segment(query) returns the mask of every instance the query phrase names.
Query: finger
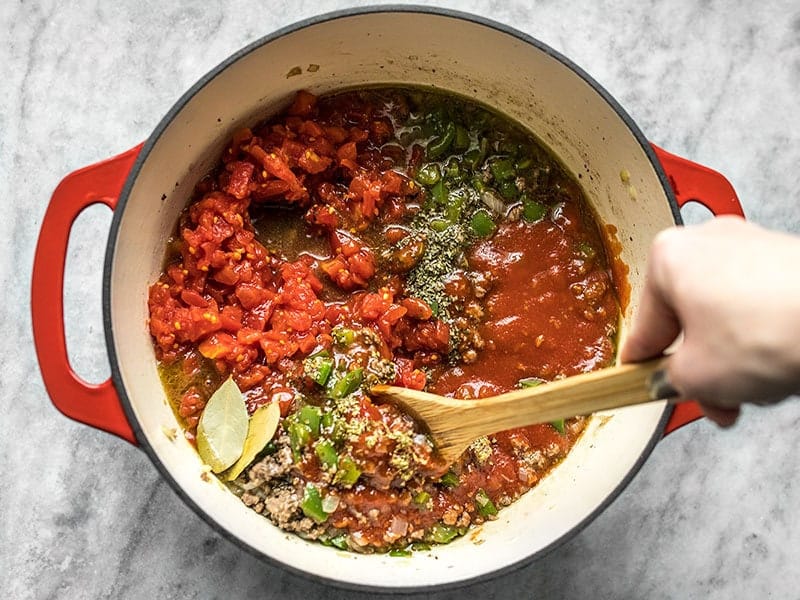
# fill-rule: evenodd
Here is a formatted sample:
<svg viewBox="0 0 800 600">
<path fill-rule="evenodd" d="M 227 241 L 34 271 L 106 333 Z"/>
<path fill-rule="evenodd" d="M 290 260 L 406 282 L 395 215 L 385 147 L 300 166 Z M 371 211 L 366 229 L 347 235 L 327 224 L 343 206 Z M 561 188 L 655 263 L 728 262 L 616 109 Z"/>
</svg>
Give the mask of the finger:
<svg viewBox="0 0 800 600">
<path fill-rule="evenodd" d="M 681 330 L 681 326 L 678 317 L 667 302 L 662 291 L 653 277 L 648 277 L 629 333 L 625 340 L 620 352 L 620 361 L 625 362 L 635 362 L 651 358 L 660 355 L 677 337 Z"/>
<path fill-rule="evenodd" d="M 707 417 L 721 427 L 726 428 L 731 427 L 739 417 L 740 411 L 739 407 L 730 409 L 726 408 L 721 408 L 700 404 L 702 410 L 706 417 Z"/>
</svg>

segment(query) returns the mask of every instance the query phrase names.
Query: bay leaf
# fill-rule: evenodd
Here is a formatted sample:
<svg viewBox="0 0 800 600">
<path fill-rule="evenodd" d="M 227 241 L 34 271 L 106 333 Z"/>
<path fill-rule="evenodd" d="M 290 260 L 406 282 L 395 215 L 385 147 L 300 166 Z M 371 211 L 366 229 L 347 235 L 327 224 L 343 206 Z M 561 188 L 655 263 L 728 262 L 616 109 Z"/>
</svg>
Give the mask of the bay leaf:
<svg viewBox="0 0 800 600">
<path fill-rule="evenodd" d="M 280 410 L 278 402 L 272 402 L 258 408 L 250 418 L 247 435 L 244 444 L 244 448 L 240 457 L 224 474 L 224 480 L 231 481 L 236 479 L 264 448 L 269 441 L 273 438 L 277 430 L 280 417 Z"/>
<path fill-rule="evenodd" d="M 197 427 L 197 448 L 201 458 L 217 474 L 232 466 L 242 454 L 248 429 L 248 417 L 243 395 L 230 376 L 213 394 L 206 405 Z"/>
</svg>

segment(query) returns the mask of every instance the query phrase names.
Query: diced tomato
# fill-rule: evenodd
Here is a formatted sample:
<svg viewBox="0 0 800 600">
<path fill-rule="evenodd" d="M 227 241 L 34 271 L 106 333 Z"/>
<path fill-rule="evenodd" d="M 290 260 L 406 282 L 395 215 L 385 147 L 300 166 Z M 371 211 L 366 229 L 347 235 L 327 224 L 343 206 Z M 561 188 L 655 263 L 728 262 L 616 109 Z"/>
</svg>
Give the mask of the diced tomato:
<svg viewBox="0 0 800 600">
<path fill-rule="evenodd" d="M 318 155 L 317 153 L 310 149 L 306 149 L 298 160 L 298 165 L 307 172 L 313 174 L 317 174 L 325 171 L 332 162 L 330 158 Z"/>
<path fill-rule="evenodd" d="M 336 147 L 331 141 L 323 137 L 318 137 L 309 139 L 308 148 L 320 155 L 329 159 L 329 165 L 333 163 L 336 156 Z"/>
<path fill-rule="evenodd" d="M 296 336 L 296 340 L 298 345 L 299 352 L 305 355 L 309 354 L 317 347 L 318 343 L 316 337 L 310 333 L 304 333 Z"/>
<path fill-rule="evenodd" d="M 249 390 L 260 384 L 270 375 L 271 371 L 266 365 L 258 364 L 253 364 L 246 370 L 240 373 L 236 373 L 234 378 L 241 390 Z"/>
<path fill-rule="evenodd" d="M 295 139 L 287 138 L 282 141 L 280 148 L 281 152 L 278 154 L 285 159 L 288 165 L 294 165 L 300 158 L 306 150 L 306 145 Z"/>
<path fill-rule="evenodd" d="M 317 100 L 316 96 L 304 90 L 297 91 L 297 93 L 292 104 L 288 110 L 288 114 L 296 116 L 307 116 L 311 114 L 313 110 Z"/>
<path fill-rule="evenodd" d="M 407 311 L 409 317 L 420 320 L 428 320 L 432 315 L 432 309 L 422 300 L 415 298 L 405 298 L 400 303 Z"/>
<path fill-rule="evenodd" d="M 348 135 L 347 131 L 343 127 L 337 126 L 328 126 L 324 128 L 325 134 L 332 142 L 336 144 L 340 144 L 346 140 Z"/>
<path fill-rule="evenodd" d="M 367 141 L 369 137 L 368 131 L 361 129 L 357 127 L 351 127 L 348 133 L 349 140 L 357 143 Z"/>
<path fill-rule="evenodd" d="M 354 160 L 344 158 L 339 161 L 340 166 L 346 169 L 354 174 L 359 171 L 359 167 L 358 163 Z"/>
<path fill-rule="evenodd" d="M 177 264 L 171 264 L 167 269 L 167 273 L 171 280 L 175 283 L 179 285 L 183 285 L 185 280 L 185 275 L 182 268 Z"/>
<path fill-rule="evenodd" d="M 333 207 L 321 204 L 314 204 L 308 211 L 305 217 L 307 222 L 313 225 L 316 225 L 325 229 L 335 229 L 339 224 L 339 219 L 337 213 Z"/>
<path fill-rule="evenodd" d="M 262 332 L 258 330 L 242 327 L 236 333 L 237 341 L 244 345 L 248 345 L 257 344 L 260 340 L 262 336 Z"/>
<path fill-rule="evenodd" d="M 447 353 L 449 349 L 449 343 L 450 333 L 448 325 L 439 319 L 425 321 L 419 322 L 403 337 L 402 345 L 407 351 L 426 350 L 431 350 L 441 353 Z"/>
<path fill-rule="evenodd" d="M 268 299 L 268 292 L 258 285 L 245 283 L 241 283 L 236 286 L 235 294 L 239 301 L 245 309 L 250 310 L 260 305 Z"/>
<path fill-rule="evenodd" d="M 179 414 L 186 422 L 189 429 L 193 431 L 196 427 L 203 409 L 205 408 L 206 402 L 203 396 L 195 386 L 191 386 L 182 396 L 178 410 Z"/>
<path fill-rule="evenodd" d="M 398 337 L 393 334 L 393 328 L 407 312 L 407 308 L 393 303 L 379 318 L 377 322 L 379 330 L 389 346 L 393 348 L 400 345 L 401 341 Z"/>
<path fill-rule="evenodd" d="M 336 255 L 331 259 L 322 263 L 321 268 L 340 288 L 350 290 L 360 287 L 366 287 L 367 283 L 375 274 L 375 257 L 371 250 L 351 235 L 340 230 L 331 232 L 331 242 Z"/>
<path fill-rule="evenodd" d="M 253 132 L 248 128 L 243 128 L 238 130 L 233 134 L 227 157 L 233 157 L 238 156 L 241 146 L 246 142 L 253 138 Z"/>
<path fill-rule="evenodd" d="M 340 160 L 344 160 L 355 161 L 357 156 L 357 150 L 355 142 L 348 142 L 339 147 L 337 151 L 337 156 Z"/>
<path fill-rule="evenodd" d="M 187 289 L 183 289 L 180 294 L 182 301 L 188 305 L 204 308 L 208 306 L 208 302 L 198 293 L 196 291 Z"/>
<path fill-rule="evenodd" d="M 371 123 L 370 130 L 371 136 L 377 144 L 384 144 L 393 134 L 393 128 L 391 124 L 388 120 L 376 120 Z"/>
<path fill-rule="evenodd" d="M 230 305 L 223 308 L 220 314 L 220 322 L 222 328 L 228 331 L 235 332 L 241 329 L 243 313 L 240 307 Z"/>
<path fill-rule="evenodd" d="M 386 290 L 382 290 L 377 293 L 366 293 L 355 296 L 354 307 L 355 314 L 362 319 L 369 321 L 376 321 L 392 304 L 393 298 L 391 293 Z"/>
<path fill-rule="evenodd" d="M 285 161 L 274 152 L 267 152 L 259 146 L 255 145 L 250 145 L 247 150 L 252 156 L 262 164 L 267 173 L 285 182 L 289 185 L 289 190 L 285 196 L 287 200 L 303 200 L 308 197 L 308 193 L 295 174 L 289 167 Z"/>
<path fill-rule="evenodd" d="M 420 370 L 415 368 L 413 361 L 403 358 L 397 358 L 394 360 L 396 367 L 396 376 L 394 384 L 404 387 L 421 390 L 425 387 L 426 379 L 425 373 Z"/>
<path fill-rule="evenodd" d="M 388 171 L 382 175 L 382 192 L 390 194 L 399 194 L 403 193 L 406 182 L 403 176 L 395 171 Z"/>
<path fill-rule="evenodd" d="M 212 278 L 216 281 L 229 286 L 235 285 L 240 280 L 232 265 L 226 264 L 213 273 Z"/>
<path fill-rule="evenodd" d="M 287 194 L 291 188 L 290 184 L 288 182 L 276 179 L 271 179 L 256 185 L 251 196 L 254 200 L 263 200 Z"/>
<path fill-rule="evenodd" d="M 412 389 L 423 390 L 427 382 L 427 378 L 424 372 L 419 369 L 415 369 L 403 375 L 401 382 L 403 386 Z"/>
<path fill-rule="evenodd" d="M 272 320 L 274 325 L 281 324 L 278 328 L 296 332 L 303 332 L 307 331 L 311 328 L 312 322 L 311 316 L 306 312 L 298 310 L 289 309 L 285 310 L 279 309 L 274 315 Z"/>
<path fill-rule="evenodd" d="M 305 120 L 307 121 L 303 121 L 299 128 L 299 132 L 303 135 L 316 138 L 324 135 L 325 131 L 322 126 L 315 122 L 310 120 Z"/>
<path fill-rule="evenodd" d="M 235 339 L 229 333 L 215 333 L 201 342 L 197 348 L 203 356 L 210 359 L 224 358 L 233 354 L 237 345 Z"/>
<path fill-rule="evenodd" d="M 225 190 L 228 193 L 239 199 L 245 198 L 249 191 L 250 181 L 256 167 L 252 163 L 240 161 L 235 161 L 228 164 L 226 168 L 230 173 L 230 178 Z"/>
<path fill-rule="evenodd" d="M 381 414 L 379 410 L 372 403 L 370 399 L 366 396 L 362 396 L 360 399 L 360 409 L 361 415 L 371 420 L 376 421 L 381 421 Z"/>
</svg>

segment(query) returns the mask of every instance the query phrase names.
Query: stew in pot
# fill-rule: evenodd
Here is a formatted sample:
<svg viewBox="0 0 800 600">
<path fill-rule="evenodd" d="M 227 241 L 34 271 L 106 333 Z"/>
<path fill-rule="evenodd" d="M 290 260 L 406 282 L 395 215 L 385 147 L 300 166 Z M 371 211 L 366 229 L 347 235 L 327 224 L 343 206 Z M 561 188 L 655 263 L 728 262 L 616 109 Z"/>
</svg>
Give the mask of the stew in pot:
<svg viewBox="0 0 800 600">
<path fill-rule="evenodd" d="M 372 403 L 369 388 L 383 382 L 464 398 L 484 397 L 602 367 L 612 362 L 620 310 L 600 232 L 578 184 L 532 135 L 505 117 L 465 99 L 419 88 L 374 88 L 318 97 L 301 90 L 283 114 L 234 133 L 216 168 L 198 183 L 167 248 L 163 274 L 149 289 L 150 328 L 166 391 L 187 436 L 204 460 L 245 504 L 287 531 L 343 549 L 399 554 L 453 540 L 526 492 L 568 453 L 586 425 L 583 417 L 502 432 L 479 440 L 442 476 L 431 441 L 396 407 Z"/>
</svg>

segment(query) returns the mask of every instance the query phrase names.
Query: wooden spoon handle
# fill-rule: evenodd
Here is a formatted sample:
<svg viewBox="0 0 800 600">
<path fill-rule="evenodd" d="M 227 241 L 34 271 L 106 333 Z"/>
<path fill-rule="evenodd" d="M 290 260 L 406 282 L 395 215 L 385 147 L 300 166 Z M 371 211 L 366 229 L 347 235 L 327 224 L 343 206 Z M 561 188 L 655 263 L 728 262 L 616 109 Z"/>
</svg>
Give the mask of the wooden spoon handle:
<svg viewBox="0 0 800 600">
<path fill-rule="evenodd" d="M 491 398 L 470 401 L 470 409 L 460 415 L 470 423 L 464 423 L 464 430 L 480 435 L 535 423 L 546 422 L 577 415 L 584 415 L 603 410 L 622 407 L 660 399 L 662 394 L 669 391 L 668 387 L 653 385 L 660 379 L 659 372 L 664 366 L 664 357 L 646 362 L 627 364 L 558 380 L 536 387 L 517 390 Z"/>
</svg>

